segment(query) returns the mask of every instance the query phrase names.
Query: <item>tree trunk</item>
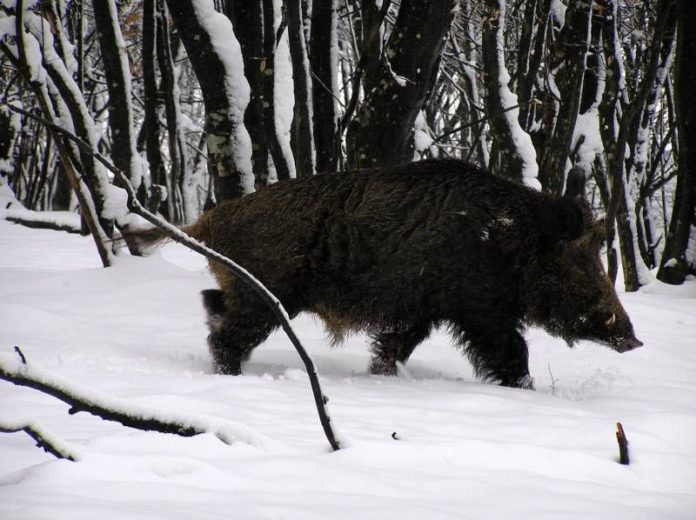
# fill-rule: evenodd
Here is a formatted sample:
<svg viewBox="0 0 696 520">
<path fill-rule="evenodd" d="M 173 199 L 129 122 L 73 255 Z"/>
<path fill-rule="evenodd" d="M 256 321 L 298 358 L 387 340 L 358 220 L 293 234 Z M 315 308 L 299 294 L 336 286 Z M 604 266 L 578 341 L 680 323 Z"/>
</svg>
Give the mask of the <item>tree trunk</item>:
<svg viewBox="0 0 696 520">
<path fill-rule="evenodd" d="M 144 98 L 144 115 L 143 130 L 145 134 L 145 141 L 146 155 L 149 165 L 151 181 L 153 189 L 149 206 L 150 210 L 154 212 L 161 211 L 168 220 L 173 214 L 170 202 L 171 198 L 167 196 L 167 203 L 161 208 L 162 196 L 161 188 L 167 185 L 167 176 L 160 148 L 160 129 L 158 117 L 158 109 L 159 103 L 156 78 L 156 60 L 157 30 L 156 19 L 158 15 L 158 0 L 143 0 L 142 47 Z"/>
<path fill-rule="evenodd" d="M 253 192 L 254 180 L 251 158 L 252 147 L 250 138 L 244 125 L 244 114 L 249 101 L 249 85 L 245 78 L 240 46 L 234 34 L 230 20 L 224 15 L 215 11 L 212 0 L 199 0 L 194 3 L 187 0 L 167 0 L 170 12 L 180 34 L 193 68 L 201 86 L 206 111 L 205 122 L 206 140 L 208 152 L 208 171 L 215 181 L 216 197 L 218 202 Z"/>
<path fill-rule="evenodd" d="M 452 19 L 452 13 L 455 3 L 451 0 L 438 0 L 431 2 L 422 2 L 418 0 L 403 0 L 393 29 L 386 45 L 376 86 L 368 92 L 353 121 L 349 124 L 347 138 L 347 163 L 349 168 L 385 166 L 412 160 L 413 156 L 412 139 L 415 120 L 424 103 L 438 69 L 439 59 Z"/>
<path fill-rule="evenodd" d="M 272 157 L 278 180 L 286 180 L 290 178 L 290 168 L 279 141 L 276 115 L 275 88 L 276 64 L 276 49 L 282 31 L 276 32 L 274 24 L 275 18 L 273 0 L 262 0 L 263 4 L 263 74 L 263 102 L 264 132 L 265 140 Z"/>
<path fill-rule="evenodd" d="M 291 141 L 297 177 L 312 176 L 315 172 L 315 155 L 312 126 L 312 102 L 311 81 L 307 51 L 304 34 L 302 0 L 285 0 L 288 20 L 289 43 L 292 62 L 293 74 L 294 97 L 295 101 L 293 121 L 291 131 Z"/>
<path fill-rule="evenodd" d="M 585 68 L 585 62 L 590 40 L 591 12 L 592 1 L 584 0 L 572 0 L 568 5 L 565 24 L 551 50 L 549 80 L 555 83 L 556 88 L 551 90 L 550 95 L 559 98 L 552 101 L 557 105 L 556 116 L 550 137 L 547 141 L 539 171 L 539 179 L 544 190 L 553 193 L 562 194 L 565 186 L 566 163 L 571 153 L 572 140 L 579 111 Z"/>
<path fill-rule="evenodd" d="M 183 192 L 184 177 L 188 159 L 185 136 L 183 132 L 179 99 L 180 93 L 171 44 L 171 33 L 169 28 L 167 8 L 163 0 L 160 0 L 157 37 L 157 57 L 161 74 L 161 88 L 164 99 L 165 113 L 167 124 L 168 144 L 170 164 L 170 170 L 167 183 L 170 214 L 170 220 L 174 223 L 192 223 L 197 216 L 191 209 L 186 213 Z"/>
<path fill-rule="evenodd" d="M 657 276 L 661 281 L 672 284 L 682 284 L 689 272 L 694 270 L 694 259 L 688 259 L 686 254 L 690 240 L 694 240 L 692 231 L 696 223 L 696 106 L 691 97 L 692 93 L 691 89 L 696 85 L 696 69 L 693 65 L 696 61 L 696 33 L 689 27 L 696 14 L 696 3 L 683 0 L 677 3 L 677 41 L 674 95 L 679 143 L 679 158 L 677 182 L 673 207 L 665 247 Z"/>
<path fill-rule="evenodd" d="M 233 24 L 234 30 L 242 50 L 244 65 L 244 73 L 249 83 L 250 89 L 250 100 L 245 112 L 244 121 L 252 142 L 252 160 L 256 186 L 261 187 L 268 184 L 268 169 L 269 151 L 266 141 L 264 127 L 264 110 L 263 106 L 264 94 L 264 77 L 265 65 L 263 61 L 264 49 L 264 25 L 262 0 L 248 0 L 244 1 L 231 1 L 227 3 L 226 12 Z"/>
<path fill-rule="evenodd" d="M 312 3 L 310 51 L 310 66 L 312 73 L 313 111 L 313 129 L 316 152 L 316 167 L 318 172 L 336 171 L 338 157 L 338 149 L 336 142 L 338 134 L 336 101 L 337 91 L 335 76 L 337 72 L 337 12 L 338 4 L 337 0 L 320 0 Z"/>
<path fill-rule="evenodd" d="M 114 0 L 93 0 L 93 7 L 96 30 L 98 36 L 109 96 L 109 127 L 111 131 L 114 151 L 113 160 L 115 165 L 126 173 L 141 202 L 145 201 L 147 193 L 140 160 L 136 147 L 136 141 L 131 94 L 131 77 L 128 58 L 124 41 L 121 32 Z"/>
<path fill-rule="evenodd" d="M 505 27 L 506 0 L 485 0 L 483 5 L 482 52 L 484 83 L 487 90 L 485 105 L 488 114 L 497 114 L 509 110 L 501 116 L 492 118 L 490 122 L 493 138 L 490 167 L 494 173 L 507 177 L 538 189 L 540 185 L 537 179 L 538 167 L 536 161 L 536 153 L 529 135 L 523 131 L 519 123 L 519 109 L 507 110 L 519 103 L 516 97 L 507 86 L 510 80 L 505 64 L 503 31 Z"/>
</svg>

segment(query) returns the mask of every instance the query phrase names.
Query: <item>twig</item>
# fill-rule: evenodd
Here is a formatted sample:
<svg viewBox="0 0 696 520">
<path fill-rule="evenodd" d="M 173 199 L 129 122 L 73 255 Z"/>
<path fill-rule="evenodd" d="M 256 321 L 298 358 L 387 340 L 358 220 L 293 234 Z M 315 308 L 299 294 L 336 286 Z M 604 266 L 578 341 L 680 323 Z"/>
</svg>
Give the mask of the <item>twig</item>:
<svg viewBox="0 0 696 520">
<path fill-rule="evenodd" d="M 630 465 L 628 446 L 628 441 L 626 437 L 621 423 L 617 421 L 616 428 L 616 436 L 619 447 L 619 463 L 623 465 Z"/>
<path fill-rule="evenodd" d="M 14 433 L 23 431 L 35 441 L 37 446 L 59 459 L 66 459 L 74 462 L 80 459 L 77 454 L 63 444 L 63 442 L 47 430 L 41 424 L 34 420 L 24 420 L 13 423 L 9 423 L 5 421 L 0 421 L 0 433 Z"/>
<path fill-rule="evenodd" d="M 556 395 L 556 386 L 555 386 L 559 379 L 555 379 L 552 373 L 550 365 L 550 361 L 548 364 L 548 371 L 551 379 L 551 383 L 550 387 L 551 389 L 552 395 Z"/>
<path fill-rule="evenodd" d="M 514 105 L 492 114 L 486 115 L 478 119 L 465 124 L 463 124 L 438 136 L 433 139 L 433 143 L 440 141 L 446 137 L 464 129 L 503 115 L 508 112 L 519 108 L 525 105 L 538 103 L 537 99 L 533 98 L 531 99 Z"/>
<path fill-rule="evenodd" d="M 33 113 L 6 102 L 7 107 L 13 111 L 34 119 L 42 123 L 52 130 L 64 136 L 93 156 L 120 179 L 128 195 L 128 207 L 130 211 L 140 216 L 163 231 L 169 238 L 202 255 L 224 266 L 240 279 L 251 287 L 268 306 L 281 325 L 303 362 L 308 373 L 317 411 L 323 430 L 328 441 L 334 451 L 340 449 L 340 445 L 333 431 L 330 418 L 326 408 L 328 397 L 323 395 L 314 363 L 291 326 L 289 316 L 279 300 L 258 280 L 245 269 L 231 260 L 182 232 L 176 227 L 150 212 L 141 205 L 133 188 L 125 174 L 102 155 L 81 139 L 70 132 Z"/>
</svg>

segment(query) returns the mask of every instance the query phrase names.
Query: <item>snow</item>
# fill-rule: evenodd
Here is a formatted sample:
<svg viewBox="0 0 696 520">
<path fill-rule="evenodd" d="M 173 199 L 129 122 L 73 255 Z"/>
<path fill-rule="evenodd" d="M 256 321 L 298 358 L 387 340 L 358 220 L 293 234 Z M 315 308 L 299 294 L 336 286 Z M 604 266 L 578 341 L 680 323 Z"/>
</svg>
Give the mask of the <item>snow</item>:
<svg viewBox="0 0 696 520">
<path fill-rule="evenodd" d="M 0 381 L 0 421 L 39 423 L 68 449 L 80 454 L 79 462 L 58 460 L 34 446 L 25 433 L 0 434 L 0 518 L 16 520 L 121 519 L 395 518 L 638 519 L 693 519 L 696 502 L 696 279 L 676 288 L 654 281 L 637 293 L 619 294 L 645 347 L 623 355 L 584 341 L 574 349 L 536 329 L 528 331 L 531 370 L 537 391 L 508 389 L 474 380 L 470 366 L 453 347 L 443 330 L 433 334 L 396 378 L 367 375 L 368 351 L 364 335 L 352 336 L 343 348 L 329 349 L 326 331 L 310 316 L 302 315 L 292 322 L 316 362 L 334 424 L 348 442 L 345 449 L 332 453 L 321 431 L 303 365 L 283 333 L 276 333 L 257 349 L 240 377 L 213 375 L 205 343 L 204 314 L 197 291 L 215 286 L 202 258 L 170 243 L 150 258 L 122 257 L 115 266 L 103 270 L 90 238 L 53 231 L 28 229 L 2 220 L 0 224 L 0 357 L 16 359 L 12 346 L 20 345 L 33 371 L 79 386 L 91 395 L 170 416 L 197 418 L 209 425 L 228 425 L 237 433 L 227 445 L 212 433 L 188 438 L 134 430 L 81 413 L 70 417 L 67 406 L 48 396 Z M 622 421 L 630 444 L 631 466 L 618 465 L 614 425 Z"/>
</svg>

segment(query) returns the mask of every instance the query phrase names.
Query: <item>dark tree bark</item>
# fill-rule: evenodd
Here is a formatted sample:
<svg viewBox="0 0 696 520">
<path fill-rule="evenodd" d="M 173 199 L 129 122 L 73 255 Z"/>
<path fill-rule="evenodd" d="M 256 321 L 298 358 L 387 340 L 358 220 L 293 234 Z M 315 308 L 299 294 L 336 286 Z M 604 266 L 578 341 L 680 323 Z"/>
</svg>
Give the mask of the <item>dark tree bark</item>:
<svg viewBox="0 0 696 520">
<path fill-rule="evenodd" d="M 312 8 L 310 50 L 309 54 L 312 77 L 313 107 L 313 127 L 316 155 L 316 167 L 318 172 L 335 171 L 338 159 L 338 151 L 336 141 L 338 133 L 337 116 L 335 105 L 337 92 L 334 92 L 333 77 L 338 64 L 334 63 L 331 56 L 335 56 L 337 13 L 337 0 L 313 1 Z"/>
<path fill-rule="evenodd" d="M 208 169 L 215 181 L 216 198 L 218 202 L 243 195 L 253 191 L 253 176 L 250 151 L 251 143 L 244 125 L 244 113 L 248 100 L 236 98 L 231 81 L 241 81 L 242 70 L 233 70 L 230 60 L 234 59 L 235 53 L 229 51 L 228 45 L 237 45 L 231 23 L 227 28 L 219 16 L 230 22 L 225 16 L 214 11 L 212 1 L 208 3 L 198 2 L 195 6 L 187 0 L 166 0 L 169 8 L 201 87 L 206 111 L 205 126 L 208 155 Z M 207 25 L 212 17 L 216 17 L 216 32 L 208 32 Z M 223 27 L 226 34 L 219 32 Z"/>
<path fill-rule="evenodd" d="M 192 222 L 197 215 L 186 214 L 184 209 L 183 194 L 184 172 L 187 167 L 187 152 L 185 138 L 182 129 L 179 100 L 179 90 L 176 76 L 167 9 L 164 0 L 158 0 L 160 14 L 157 23 L 157 58 L 161 74 L 161 89 L 163 93 L 167 128 L 170 169 L 167 183 L 168 195 L 167 199 L 170 212 L 170 221 L 177 223 Z"/>
<path fill-rule="evenodd" d="M 581 95 L 585 70 L 585 62 L 590 40 L 591 10 L 592 3 L 585 0 L 571 0 L 566 11 L 565 24 L 553 46 L 548 66 L 554 79 L 560 99 L 556 99 L 551 102 L 557 106 L 555 122 L 540 162 L 539 179 L 545 191 L 559 194 L 563 193 L 566 162 L 571 153 L 572 140 L 580 107 Z M 553 97 L 557 94 L 550 92 Z"/>
<path fill-rule="evenodd" d="M 288 19 L 289 43 L 293 72 L 294 96 L 295 102 L 293 120 L 291 130 L 291 144 L 295 160 L 296 177 L 312 176 L 315 172 L 315 160 L 313 144 L 312 117 L 312 102 L 311 81 L 308 57 L 304 31 L 302 0 L 284 0 Z"/>
<path fill-rule="evenodd" d="M 664 251 L 657 276 L 661 281 L 672 284 L 682 284 L 690 270 L 693 272 L 695 266 L 689 264 L 686 254 L 693 227 L 696 226 L 696 103 L 692 102 L 693 89 L 696 84 L 696 34 L 691 28 L 696 12 L 696 3 L 683 0 L 677 3 L 677 39 L 674 96 L 675 108 L 677 119 L 679 146 L 679 163 L 675 199 Z"/>
<path fill-rule="evenodd" d="M 156 21 L 157 13 L 157 0 L 143 0 L 142 47 L 144 98 L 144 115 L 143 130 L 145 134 L 145 143 L 146 155 L 149 165 L 151 180 L 154 189 L 150 201 L 149 209 L 154 212 L 161 211 L 167 219 L 171 219 L 172 211 L 170 202 L 160 207 L 162 200 L 161 187 L 167 186 L 167 176 L 160 148 L 160 130 L 157 112 L 159 104 L 157 92 L 156 69 L 156 59 L 157 31 Z"/>
<path fill-rule="evenodd" d="M 370 92 L 377 86 L 380 76 L 380 66 L 382 54 L 382 42 L 379 37 L 380 31 L 383 25 L 386 14 L 391 4 L 391 0 L 384 0 L 380 8 L 376 2 L 364 1 L 360 2 L 360 8 L 362 24 L 362 36 L 359 41 L 360 45 L 360 59 L 363 63 L 362 81 L 364 92 Z"/>
<path fill-rule="evenodd" d="M 123 171 L 127 172 L 129 180 L 138 193 L 140 202 L 145 202 L 147 193 L 140 166 L 136 148 L 136 137 L 134 132 L 130 74 L 128 59 L 125 48 L 125 44 L 119 28 L 119 23 L 114 0 L 93 0 L 93 7 L 96 30 L 98 36 L 109 96 L 109 125 L 112 135 L 113 149 L 117 151 L 113 156 L 116 166 Z"/>
<path fill-rule="evenodd" d="M 385 166 L 412 160 L 412 139 L 414 122 L 425 101 L 438 69 L 439 59 L 452 19 L 452 13 L 455 3 L 451 0 L 438 0 L 431 2 L 422 2 L 418 0 L 403 0 L 393 29 L 384 51 L 376 86 L 366 96 L 347 130 L 347 163 L 349 168 Z"/>
</svg>

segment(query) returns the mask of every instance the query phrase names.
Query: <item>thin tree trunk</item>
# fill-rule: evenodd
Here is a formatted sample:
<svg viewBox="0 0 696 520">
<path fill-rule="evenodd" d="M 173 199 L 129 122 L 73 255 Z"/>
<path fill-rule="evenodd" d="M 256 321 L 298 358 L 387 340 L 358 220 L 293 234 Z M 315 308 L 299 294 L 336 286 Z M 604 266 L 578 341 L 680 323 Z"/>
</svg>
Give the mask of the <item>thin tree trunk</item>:
<svg viewBox="0 0 696 520">
<path fill-rule="evenodd" d="M 572 0 L 568 5 L 565 24 L 551 50 L 550 79 L 555 83 L 556 91 L 550 94 L 558 97 L 558 109 L 550 137 L 546 142 L 546 148 L 543 155 L 539 171 L 539 179 L 544 190 L 553 193 L 562 194 L 565 186 L 566 163 L 571 153 L 572 141 L 580 105 L 585 67 L 586 54 L 589 49 L 592 5 L 592 1 L 582 0 Z"/>
<path fill-rule="evenodd" d="M 321 0 L 312 2 L 310 53 L 310 66 L 312 73 L 313 111 L 313 129 L 316 153 L 316 167 L 318 172 L 335 171 L 338 162 L 336 139 L 338 129 L 337 120 L 338 116 L 336 104 L 337 88 L 335 77 L 338 65 L 336 61 L 337 45 L 337 0 Z"/>
<path fill-rule="evenodd" d="M 115 0 L 93 0 L 94 17 L 109 94 L 109 125 L 112 135 L 113 149 L 117 151 L 113 156 L 116 166 L 127 174 L 130 181 L 137 193 L 141 202 L 145 202 L 147 193 L 140 160 L 136 147 L 136 139 L 131 96 L 131 77 L 128 58 L 123 37 L 121 33 Z"/>
<path fill-rule="evenodd" d="M 315 153 L 313 140 L 311 79 L 309 71 L 309 62 L 304 34 L 302 6 L 302 0 L 285 0 L 288 20 L 289 42 L 293 72 L 294 100 L 295 98 L 293 121 L 291 131 L 291 143 L 294 156 L 297 177 L 312 176 L 315 172 Z"/>
<path fill-rule="evenodd" d="M 149 203 L 149 209 L 154 212 L 161 211 L 169 220 L 173 213 L 169 196 L 165 205 L 160 207 L 162 200 L 161 187 L 167 186 L 167 176 L 160 148 L 160 129 L 158 117 L 159 98 L 157 94 L 156 67 L 157 26 L 156 20 L 158 15 L 158 0 L 143 0 L 142 51 L 144 95 L 144 117 L 143 128 L 145 135 L 146 156 L 148 161 L 153 189 Z"/>
</svg>

